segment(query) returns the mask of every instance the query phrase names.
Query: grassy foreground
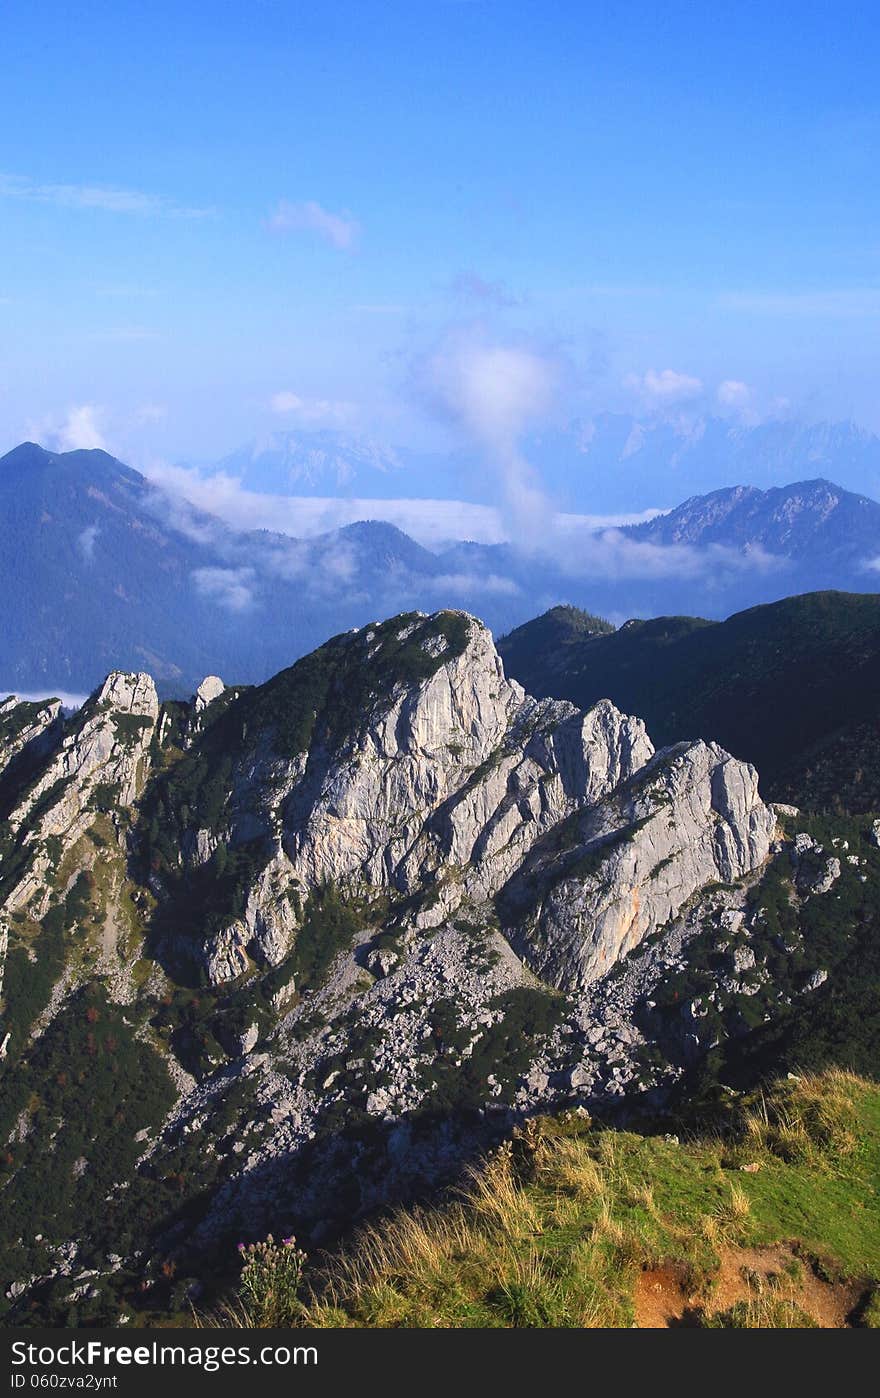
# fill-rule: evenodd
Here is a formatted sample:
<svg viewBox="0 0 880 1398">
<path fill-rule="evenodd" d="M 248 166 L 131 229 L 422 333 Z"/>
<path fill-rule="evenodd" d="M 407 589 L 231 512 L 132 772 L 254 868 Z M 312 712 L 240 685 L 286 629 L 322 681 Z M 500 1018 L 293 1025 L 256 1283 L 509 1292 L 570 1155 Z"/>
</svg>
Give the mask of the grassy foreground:
<svg viewBox="0 0 880 1398">
<path fill-rule="evenodd" d="M 260 1244 L 246 1254 L 239 1300 L 216 1320 L 253 1326 L 382 1327 L 621 1327 L 674 1324 L 753 1328 L 880 1323 L 880 1087 L 841 1070 L 789 1079 L 732 1107 L 730 1127 L 717 1137 L 688 1140 L 599 1129 L 575 1113 L 532 1121 L 474 1172 L 459 1198 L 441 1207 L 405 1210 L 362 1230 L 344 1250 L 320 1261 L 306 1262 L 294 1245 Z"/>
</svg>

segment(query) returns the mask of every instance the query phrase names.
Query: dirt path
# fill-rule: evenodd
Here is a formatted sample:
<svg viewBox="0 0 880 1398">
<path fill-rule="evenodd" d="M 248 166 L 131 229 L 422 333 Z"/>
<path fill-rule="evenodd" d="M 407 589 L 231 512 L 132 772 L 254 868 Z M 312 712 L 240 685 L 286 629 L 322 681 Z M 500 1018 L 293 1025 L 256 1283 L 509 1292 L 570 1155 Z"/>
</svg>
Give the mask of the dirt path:
<svg viewBox="0 0 880 1398">
<path fill-rule="evenodd" d="M 783 1301 L 793 1302 L 821 1328 L 848 1328 L 852 1323 L 851 1316 L 860 1299 L 862 1288 L 856 1283 L 834 1283 L 823 1280 L 800 1258 L 789 1243 L 760 1248 L 726 1248 L 721 1251 L 721 1265 L 713 1278 L 709 1294 L 694 1294 L 686 1269 L 672 1264 L 644 1271 L 638 1276 L 634 1297 L 637 1328 L 664 1328 L 700 1324 L 701 1318 L 727 1310 L 736 1303 L 771 1297 Z"/>
</svg>

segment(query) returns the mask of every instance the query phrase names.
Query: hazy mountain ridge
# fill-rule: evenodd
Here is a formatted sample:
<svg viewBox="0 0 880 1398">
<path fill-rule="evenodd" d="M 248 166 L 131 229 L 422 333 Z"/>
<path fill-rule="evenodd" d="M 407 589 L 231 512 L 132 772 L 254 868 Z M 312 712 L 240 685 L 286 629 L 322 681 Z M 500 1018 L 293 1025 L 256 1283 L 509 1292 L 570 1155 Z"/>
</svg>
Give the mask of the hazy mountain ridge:
<svg viewBox="0 0 880 1398">
<path fill-rule="evenodd" d="M 603 511 L 652 507 L 670 508 L 689 495 L 711 493 L 723 481 L 747 481 L 762 489 L 821 474 L 846 481 L 849 489 L 874 494 L 880 489 L 880 438 L 851 422 L 810 424 L 791 419 L 775 419 L 752 425 L 686 411 L 645 418 L 616 413 L 599 414 L 589 421 L 573 423 L 562 432 L 541 434 L 528 443 L 528 454 L 552 495 L 574 507 Z"/>
<path fill-rule="evenodd" d="M 25 692 L 51 686 L 67 690 L 90 690 L 107 668 L 149 669 L 166 692 L 190 694 L 204 674 L 218 669 L 246 681 L 260 680 L 334 632 L 406 602 L 436 602 L 435 579 L 446 571 L 442 560 L 387 523 L 358 523 L 318 538 L 298 540 L 265 531 L 240 533 L 178 499 L 162 495 L 142 476 L 101 451 L 55 454 L 25 443 L 0 461 L 0 576 L 8 602 L 0 635 L 1 682 Z M 466 578 L 441 585 L 445 596 L 469 588 Z"/>
<path fill-rule="evenodd" d="M 622 530 L 543 536 L 532 548 L 459 542 L 434 553 L 380 518 L 301 540 L 268 531 L 237 531 L 151 484 L 103 452 L 50 453 L 27 443 L 0 461 L 0 576 L 8 602 L 0 632 L 0 683 L 23 692 L 89 691 L 109 668 L 149 669 L 165 694 L 190 695 L 204 673 L 220 671 L 239 682 L 258 682 L 337 631 L 401 610 L 454 606 L 480 612 L 498 635 L 557 603 L 569 602 L 614 619 L 693 611 L 716 618 L 750 605 L 817 588 L 874 589 L 878 574 L 871 569 L 880 505 L 819 480 L 768 492 L 739 487 L 691 500 L 661 519 Z"/>
<path fill-rule="evenodd" d="M 747 481 L 763 489 L 818 475 L 846 481 L 849 489 L 873 495 L 880 491 L 880 438 L 850 422 L 805 423 L 792 419 L 778 419 L 752 425 L 694 412 L 643 417 L 609 412 L 525 437 L 522 449 L 555 507 L 585 513 L 614 513 L 676 506 L 685 496 L 714 492 L 720 480 Z M 428 452 L 383 444 L 352 429 L 278 429 L 237 449 L 207 469 L 238 476 L 246 488 L 261 493 L 317 495 L 350 494 L 374 499 L 389 495 L 492 502 L 493 474 L 474 449 Z"/>
<path fill-rule="evenodd" d="M 816 569 L 825 566 L 849 566 L 853 571 L 876 557 L 880 536 L 880 504 L 868 497 L 847 492 L 822 478 L 762 491 L 753 486 L 738 486 L 694 497 L 653 520 L 625 529 L 631 537 L 665 545 L 681 544 L 701 546 L 714 543 L 745 549 L 757 548 L 812 564 Z"/>
<path fill-rule="evenodd" d="M 331 428 L 301 432 L 278 430 L 261 437 L 221 459 L 215 469 L 240 478 L 245 488 L 268 494 L 308 494 L 371 493 L 382 486 L 392 495 L 405 475 L 405 467 L 399 452 L 365 437 Z"/>
</svg>

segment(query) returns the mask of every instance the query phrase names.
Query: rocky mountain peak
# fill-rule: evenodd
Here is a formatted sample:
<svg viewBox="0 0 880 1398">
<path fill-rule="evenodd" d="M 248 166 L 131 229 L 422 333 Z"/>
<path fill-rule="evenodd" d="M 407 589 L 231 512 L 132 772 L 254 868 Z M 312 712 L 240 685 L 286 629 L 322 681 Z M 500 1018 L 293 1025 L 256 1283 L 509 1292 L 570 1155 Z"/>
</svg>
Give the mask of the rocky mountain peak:
<svg viewBox="0 0 880 1398">
<path fill-rule="evenodd" d="M 111 672 L 84 707 L 84 712 L 91 714 L 94 710 L 111 709 L 118 712 L 148 717 L 155 721 L 159 712 L 159 703 L 155 683 L 149 673 Z"/>
<path fill-rule="evenodd" d="M 225 692 L 226 687 L 222 679 L 215 675 L 208 675 L 199 685 L 193 698 L 193 706 L 196 714 L 203 712 L 213 701 Z"/>
<path fill-rule="evenodd" d="M 143 789 L 148 769 L 147 751 L 160 710 L 154 680 L 146 673 L 112 672 L 64 728 L 56 728 L 56 718 L 45 714 L 57 738 L 33 779 L 25 781 L 7 816 L 9 829 L 18 840 L 17 860 L 24 873 L 5 898 L 7 908 L 21 909 L 34 901 L 37 915 L 44 913 L 51 893 L 48 877 L 62 850 L 72 848 L 93 821 L 96 800 L 111 804 L 120 812 L 128 809 Z"/>
<path fill-rule="evenodd" d="M 776 836 L 776 815 L 759 797 L 756 771 L 711 742 L 694 740 L 656 751 L 643 722 L 603 697 L 588 707 L 532 695 L 508 677 L 487 627 L 466 612 L 408 613 L 340 635 L 257 689 L 227 689 L 211 675 L 189 702 L 160 705 L 150 675 L 117 670 L 67 719 L 55 705 L 0 704 L 0 958 L 7 966 L 0 1034 L 5 1072 L 30 1091 L 28 1057 L 82 1029 L 83 1052 L 103 1071 L 106 1047 L 114 1108 L 131 1080 L 124 1175 L 147 1188 L 219 1161 L 201 1221 L 184 1224 L 189 1247 L 230 1228 L 230 1210 L 243 1201 L 250 1226 L 292 1190 L 303 1218 L 326 1218 L 363 1126 L 387 1137 L 388 1155 L 361 1173 L 364 1205 L 389 1201 L 397 1178 L 440 1178 L 500 1120 L 494 1109 L 529 1112 L 637 1083 L 644 1036 L 632 1014 L 623 1026 L 610 975 L 645 943 L 652 967 L 712 886 L 740 907 Z M 126 1195 L 110 1166 L 88 1198 L 111 1216 Z M 617 1023 L 627 1049 L 593 1052 L 591 1038 Z M 141 1116 L 141 1071 L 155 1084 L 152 1117 Z M 97 1178 L 104 1159 L 91 1142 L 77 1152 Z M 458 1140 L 443 1123 L 461 1119 L 472 1136 Z M 822 896 L 805 864 L 804 896 Z M 4 774 L 3 751 L 27 735 Z M 421 1118 L 427 1133 L 421 1146 L 412 1143 Z M 453 1114 L 436 1113 L 449 1093 Z"/>
<path fill-rule="evenodd" d="M 662 911 L 664 918 L 705 882 L 751 868 L 765 857 L 774 819 L 759 800 L 754 772 L 702 743 L 657 756 L 643 723 L 603 699 L 585 713 L 565 701 L 534 699 L 507 677 L 488 629 L 466 613 L 409 614 L 338 637 L 267 685 L 233 700 L 218 724 L 195 736 L 186 758 L 169 778 L 157 778 L 155 802 L 165 810 L 178 800 L 179 839 L 156 868 L 155 893 L 210 866 L 220 848 L 247 853 L 247 884 L 240 887 L 237 910 L 226 920 L 216 906 L 212 929 L 189 949 L 215 985 L 240 977 L 253 963 L 278 965 L 296 943 L 301 915 L 295 909 L 329 886 L 404 901 L 403 922 L 413 930 L 437 925 L 464 905 L 489 906 L 495 898 L 516 911 L 508 938 L 555 983 L 581 983 L 640 939 Z M 578 950 L 584 969 L 574 974 L 561 952 L 551 969 L 528 950 L 521 931 L 529 916 L 518 905 L 518 880 L 539 874 L 550 890 L 566 880 L 580 857 L 602 868 L 602 909 L 592 904 L 572 936 L 581 948 L 587 923 L 597 925 L 598 962 Z M 642 909 L 626 921 L 618 905 L 621 899 Z M 213 765 L 220 761 L 227 775 L 220 790 Z M 618 846 L 627 844 L 634 859 L 620 862 Z M 658 863 L 670 872 L 662 879 L 652 872 Z M 568 852 L 559 863 L 559 840 Z"/>
</svg>

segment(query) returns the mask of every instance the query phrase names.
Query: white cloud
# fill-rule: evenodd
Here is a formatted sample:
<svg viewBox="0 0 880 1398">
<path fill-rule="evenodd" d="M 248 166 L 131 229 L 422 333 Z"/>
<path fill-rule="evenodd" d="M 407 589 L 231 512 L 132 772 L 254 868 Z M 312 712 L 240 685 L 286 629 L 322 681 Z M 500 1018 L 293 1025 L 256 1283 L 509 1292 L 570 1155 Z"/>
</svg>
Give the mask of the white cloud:
<svg viewBox="0 0 880 1398">
<path fill-rule="evenodd" d="M 166 494 L 159 509 L 166 522 L 205 543 L 215 538 L 210 528 L 185 505 L 184 500 L 238 530 L 271 530 L 296 540 L 309 539 L 366 519 L 377 519 L 393 524 L 425 547 L 438 548 L 461 539 L 488 545 L 511 541 L 510 525 L 499 508 L 465 501 L 397 498 L 377 499 L 269 495 L 245 490 L 239 478 L 220 472 L 205 476 L 196 470 L 153 461 L 142 468 L 150 480 Z M 656 517 L 656 509 L 635 514 L 606 516 L 560 514 L 553 516 L 553 527 L 563 535 L 618 527 Z"/>
<path fill-rule="evenodd" d="M 78 550 L 84 561 L 91 563 L 94 558 L 95 543 L 100 533 L 100 527 L 97 523 L 84 528 L 77 537 L 76 544 Z"/>
<path fill-rule="evenodd" d="M 762 412 L 757 405 L 755 392 L 751 386 L 741 380 L 723 380 L 718 388 L 716 396 L 719 406 L 722 410 L 735 416 L 744 427 L 756 427 L 762 420 Z"/>
<path fill-rule="evenodd" d="M 198 569 L 192 576 L 201 594 L 233 612 L 244 612 L 254 603 L 258 575 L 302 584 L 303 596 L 330 599 L 343 587 L 350 603 L 357 592 L 357 551 L 346 537 L 323 542 L 316 553 L 313 540 L 359 520 L 386 520 L 433 550 L 464 539 L 477 543 L 520 542 L 504 510 L 457 501 L 405 500 L 351 500 L 264 496 L 245 491 L 237 479 L 226 476 L 201 477 L 195 472 L 167 466 L 150 472 L 168 494 L 156 495 L 156 512 L 168 524 L 221 549 L 229 566 Z M 539 537 L 528 540 L 528 554 L 540 567 L 549 566 L 573 580 L 588 582 L 690 580 L 722 585 L 739 575 L 783 572 L 789 561 L 757 549 L 747 551 L 721 546 L 662 545 L 643 541 L 622 533 L 622 526 L 658 515 L 652 509 L 633 516 L 595 516 L 545 513 Z M 372 590 L 370 597 L 390 611 L 402 608 L 419 595 L 457 597 L 479 608 L 479 596 L 513 597 L 521 591 L 522 581 L 493 572 L 486 576 L 470 568 L 465 552 L 449 571 L 435 578 L 414 576 L 406 569 L 387 568 L 381 600 Z M 177 490 L 226 521 L 231 531 L 197 515 Z M 265 529 L 280 537 L 264 541 L 257 558 L 244 531 Z M 880 571 L 880 558 L 865 563 L 873 571 Z"/>
<path fill-rule="evenodd" d="M 49 699 L 60 699 L 64 709 L 75 710 L 81 707 L 89 696 L 85 694 L 71 692 L 58 688 L 47 687 L 41 690 L 23 692 L 0 685 L 0 696 L 5 697 L 11 694 L 23 702 L 39 702 Z"/>
<path fill-rule="evenodd" d="M 441 574 L 427 580 L 427 585 L 431 591 L 442 593 L 453 593 L 459 596 L 479 595 L 502 596 L 510 597 L 519 595 L 523 591 L 513 579 L 493 573 L 487 574 L 458 572 L 450 574 Z"/>
<path fill-rule="evenodd" d="M 503 508 L 515 537 L 523 544 L 539 536 L 550 508 L 535 473 L 519 449 L 519 439 L 529 423 L 543 416 L 549 410 L 556 386 L 557 366 L 550 357 L 524 345 L 488 342 L 480 333 L 468 332 L 454 334 L 422 362 L 417 376 L 422 392 L 437 412 L 461 426 L 481 446 L 499 475 L 503 497 Z"/>
<path fill-rule="evenodd" d="M 325 209 L 317 202 L 313 200 L 296 203 L 281 199 L 267 223 L 271 231 L 280 233 L 291 232 L 312 232 L 340 251 L 352 252 L 360 236 L 360 225 L 348 211 L 334 213 Z"/>
<path fill-rule="evenodd" d="M 191 520 L 192 510 L 186 511 L 180 497 L 238 530 L 271 530 L 298 539 L 313 537 L 364 519 L 386 520 L 429 548 L 462 538 L 489 543 L 501 542 L 507 537 L 498 511 L 489 506 L 447 500 L 397 499 L 380 500 L 355 498 L 276 496 L 244 490 L 240 478 L 219 472 L 207 476 L 190 469 L 154 461 L 142 466 L 149 479 L 177 503 L 171 523 L 194 537 L 206 538 L 204 522 Z"/>
<path fill-rule="evenodd" d="M 615 529 L 600 531 L 570 531 L 567 538 L 559 533 L 550 544 L 554 561 L 572 578 L 611 581 L 625 580 L 710 579 L 717 581 L 745 573 L 772 573 L 785 568 L 789 561 L 758 548 L 746 551 L 724 546 L 660 545 L 634 539 Z"/>
<path fill-rule="evenodd" d="M 667 368 L 661 371 L 651 368 L 642 376 L 631 374 L 625 380 L 626 386 L 637 392 L 650 407 L 660 407 L 689 401 L 701 395 L 703 391 L 703 383 L 699 378 Z"/>
<path fill-rule="evenodd" d="M 98 423 L 103 411 L 94 405 L 87 404 L 73 408 L 61 430 L 61 438 L 63 449 L 69 450 L 84 449 L 106 449 L 106 444 Z"/>
<path fill-rule="evenodd" d="M 725 408 L 737 410 L 746 410 L 751 406 L 753 396 L 751 388 L 745 382 L 734 380 L 725 380 L 719 386 L 717 392 L 717 398 L 720 405 Z"/>
<path fill-rule="evenodd" d="M 192 574 L 193 580 L 200 595 L 216 602 L 221 606 L 234 613 L 240 613 L 250 608 L 254 600 L 253 582 L 255 577 L 254 569 L 249 567 L 230 568 L 208 567 L 194 570 Z"/>
<path fill-rule="evenodd" d="M 510 345 L 486 343 L 466 337 L 455 338 L 430 357 L 426 366 L 430 386 L 436 399 L 449 415 L 462 424 L 485 445 L 506 451 L 511 449 L 529 422 L 543 414 L 549 406 L 554 386 L 554 368 L 548 359 L 529 349 Z"/>
<path fill-rule="evenodd" d="M 645 439 L 645 429 L 642 423 L 636 422 L 633 425 L 621 452 L 621 460 L 625 460 L 636 454 L 642 449 Z"/>
<path fill-rule="evenodd" d="M 331 423 L 338 424 L 349 421 L 356 411 L 354 404 L 340 400 L 318 399 L 305 398 L 289 390 L 282 390 L 273 395 L 269 404 L 272 411 L 279 415 L 290 416 L 305 424 Z"/>
<path fill-rule="evenodd" d="M 128 189 L 81 184 L 44 184 L 25 177 L 0 173 L 0 197 L 16 199 L 84 210 L 98 210 L 117 214 L 187 218 L 209 217 L 213 211 L 209 209 L 182 206 L 164 197 Z"/>
<path fill-rule="evenodd" d="M 28 436 L 43 443 L 51 450 L 60 451 L 100 449 L 106 450 L 106 444 L 99 424 L 106 410 L 94 404 L 84 404 L 70 408 L 65 420 L 59 423 L 48 418 L 37 424 L 29 424 L 27 431 Z"/>
</svg>

